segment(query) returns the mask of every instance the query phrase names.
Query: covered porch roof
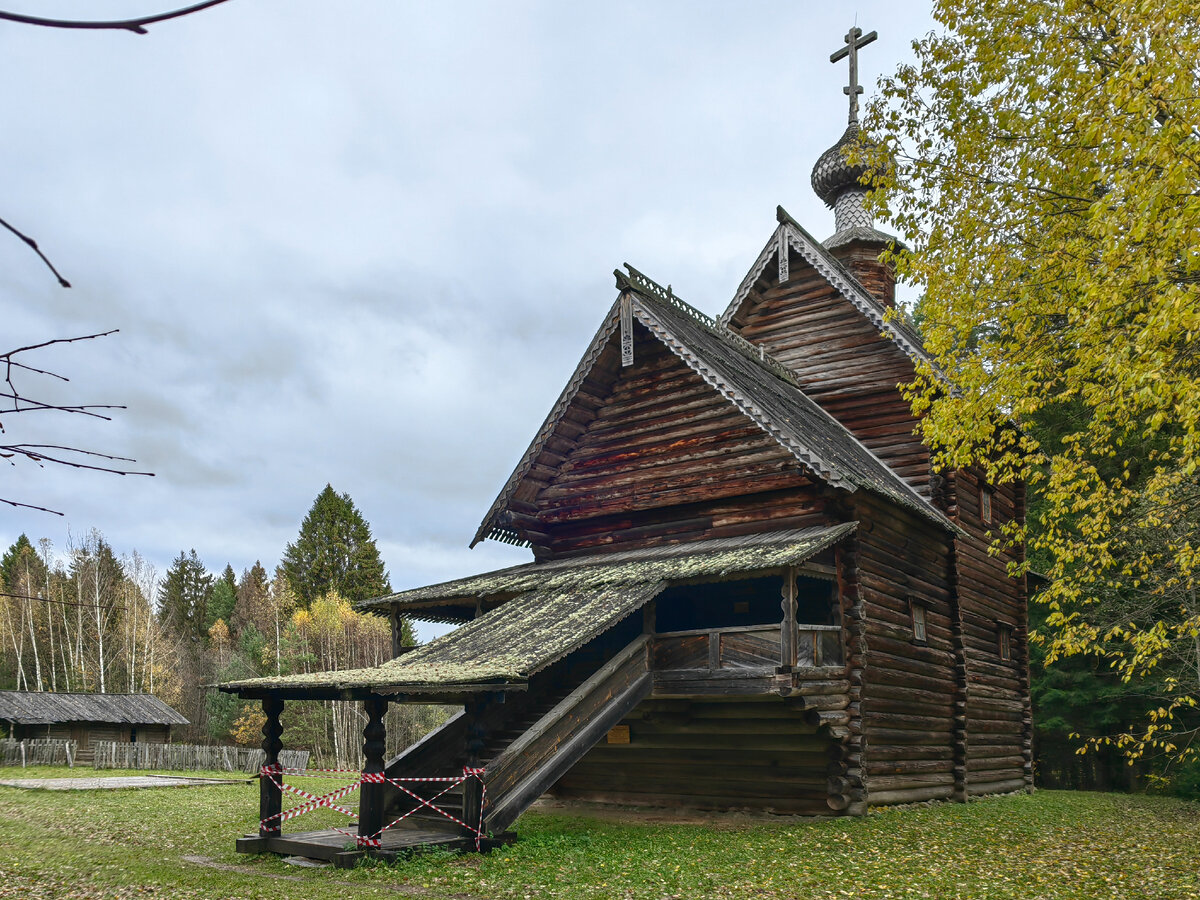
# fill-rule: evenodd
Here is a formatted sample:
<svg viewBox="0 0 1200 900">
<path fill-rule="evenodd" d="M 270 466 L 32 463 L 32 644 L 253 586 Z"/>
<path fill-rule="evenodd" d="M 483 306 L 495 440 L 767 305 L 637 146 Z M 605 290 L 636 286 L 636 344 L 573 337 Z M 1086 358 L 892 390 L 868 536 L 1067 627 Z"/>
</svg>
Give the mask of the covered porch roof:
<svg viewBox="0 0 1200 900">
<path fill-rule="evenodd" d="M 670 583 L 769 570 L 801 564 L 850 534 L 858 523 L 851 522 L 833 526 L 790 530 L 524 565 L 382 597 L 360 605 L 367 608 L 397 607 L 424 619 L 423 609 L 441 609 L 445 620 L 455 620 L 445 609 L 476 609 L 476 599 L 493 598 L 501 603 L 446 635 L 377 667 L 237 681 L 221 685 L 222 690 L 253 696 L 283 691 L 295 695 L 327 696 L 331 691 L 346 694 L 436 694 L 522 689 L 530 677 L 603 633 L 657 595 Z"/>
</svg>

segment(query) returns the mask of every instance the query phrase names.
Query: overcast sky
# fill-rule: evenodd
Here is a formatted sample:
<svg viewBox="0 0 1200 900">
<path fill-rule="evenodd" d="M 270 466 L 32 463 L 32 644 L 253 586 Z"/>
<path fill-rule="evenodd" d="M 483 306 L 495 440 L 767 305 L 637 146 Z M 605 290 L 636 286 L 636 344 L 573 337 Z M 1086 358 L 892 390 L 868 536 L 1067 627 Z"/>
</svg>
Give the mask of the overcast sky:
<svg viewBox="0 0 1200 900">
<path fill-rule="evenodd" d="M 3 74 L 0 216 L 35 237 L 74 287 L 63 291 L 26 246 L 0 233 L 0 347 L 117 328 L 117 335 L 26 359 L 70 376 L 68 386 L 21 374 L 27 395 L 127 405 L 109 423 L 43 414 L 2 417 L 10 441 L 69 444 L 131 457 L 155 478 L 120 477 L 19 464 L 2 469 L 0 496 L 63 510 L 66 517 L 0 507 L 0 543 L 7 547 L 22 531 L 57 546 L 97 526 L 120 554 L 136 549 L 163 571 L 179 551 L 194 547 L 211 570 L 275 564 L 324 483 L 350 494 L 370 523 L 397 590 L 527 560 L 527 552 L 489 542 L 468 552 L 467 544 L 615 297 L 611 270 L 627 260 L 710 314 L 722 310 L 774 227 L 780 202 L 820 239 L 832 233 L 832 217 L 808 187 L 811 165 L 845 128 L 847 65 L 827 61 L 854 20 L 881 37 L 860 56 L 865 86 L 910 57 L 909 43 L 932 27 L 925 2 L 810 3 L 803 0 L 413 3 L 408 0 L 233 0 L 224 6 L 152 28 L 149 34 L 71 32 L 0 23 L 0 70 Z M 45 15 L 117 18 L 171 7 L 172 2 L 9 0 L 3 8 Z"/>
</svg>

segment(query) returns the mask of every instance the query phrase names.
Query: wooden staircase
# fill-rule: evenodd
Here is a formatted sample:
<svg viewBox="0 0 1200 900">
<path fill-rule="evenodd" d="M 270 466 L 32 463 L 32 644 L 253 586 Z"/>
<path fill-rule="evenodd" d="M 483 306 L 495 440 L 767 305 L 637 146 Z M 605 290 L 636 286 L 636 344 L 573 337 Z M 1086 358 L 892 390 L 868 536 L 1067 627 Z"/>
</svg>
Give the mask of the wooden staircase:
<svg viewBox="0 0 1200 900">
<path fill-rule="evenodd" d="M 647 636 L 640 636 L 607 660 L 588 664 L 585 660 L 569 658 L 534 677 L 526 696 L 507 694 L 504 703 L 475 703 L 387 763 L 387 777 L 449 777 L 461 774 L 464 766 L 483 769 L 482 782 L 486 789 L 482 829 L 486 835 L 500 835 L 541 795 L 650 693 L 652 685 Z M 451 815 L 472 825 L 479 821 L 479 782 L 471 779 L 441 795 L 436 804 Z M 417 828 L 469 833 L 449 819 L 432 811 L 418 810 L 405 819 Z M 384 821 L 390 822 L 419 804 L 390 784 Z M 439 791 L 435 784 L 409 786 L 427 798 Z"/>
</svg>

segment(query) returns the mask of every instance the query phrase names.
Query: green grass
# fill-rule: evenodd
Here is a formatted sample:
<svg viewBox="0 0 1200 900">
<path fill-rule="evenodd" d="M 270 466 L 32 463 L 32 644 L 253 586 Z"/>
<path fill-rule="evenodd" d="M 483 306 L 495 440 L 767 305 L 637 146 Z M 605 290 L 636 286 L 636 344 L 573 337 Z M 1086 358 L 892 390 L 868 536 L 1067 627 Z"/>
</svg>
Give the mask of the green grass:
<svg viewBox="0 0 1200 900">
<path fill-rule="evenodd" d="M 370 863 L 352 871 L 296 869 L 271 856 L 245 857 L 233 853 L 233 839 L 256 828 L 257 785 L 131 791 L 33 792 L 0 787 L 0 898 L 181 898 L 185 900 L 280 900 L 417 895 L 433 898 L 617 898 L 621 900 L 814 898 L 1129 898 L 1133 900 L 1200 900 L 1200 805 L 1171 799 L 1061 792 L 879 812 L 862 819 L 782 820 L 717 817 L 710 824 L 666 824 L 630 815 L 595 817 L 549 811 L 529 813 L 518 823 L 520 842 L 485 856 L 429 853 L 390 866 Z M 62 776 L 66 769 L 0 770 L 0 777 Z M 247 871 L 217 870 L 184 861 L 185 855 L 197 855 Z"/>
</svg>

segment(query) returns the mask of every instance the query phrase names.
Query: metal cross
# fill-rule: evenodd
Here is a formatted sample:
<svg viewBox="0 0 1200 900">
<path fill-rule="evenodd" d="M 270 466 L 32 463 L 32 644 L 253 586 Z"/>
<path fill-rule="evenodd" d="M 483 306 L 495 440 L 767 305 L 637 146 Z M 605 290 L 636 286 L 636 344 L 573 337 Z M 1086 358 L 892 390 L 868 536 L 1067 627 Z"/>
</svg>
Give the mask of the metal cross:
<svg viewBox="0 0 1200 900">
<path fill-rule="evenodd" d="M 858 68 L 857 51 L 876 40 L 878 36 L 876 31 L 872 31 L 864 36 L 862 30 L 857 27 L 852 27 L 844 39 L 846 46 L 834 52 L 830 57 L 830 62 L 835 63 L 848 56 L 850 62 L 849 85 L 843 88 L 843 92 L 849 96 L 849 123 L 858 123 L 858 95 L 863 92 L 863 88 L 858 83 Z"/>
</svg>

